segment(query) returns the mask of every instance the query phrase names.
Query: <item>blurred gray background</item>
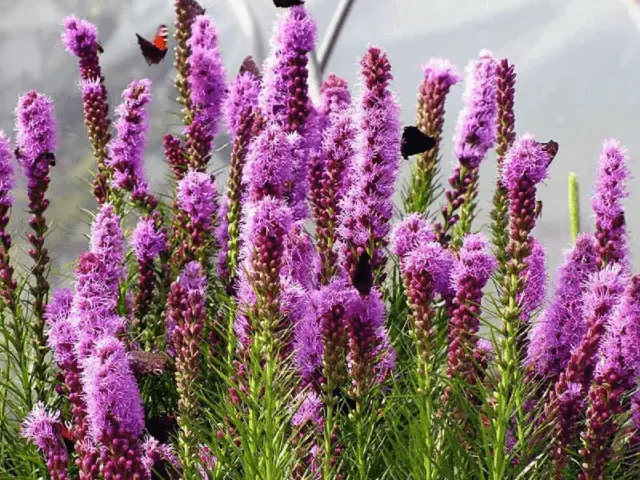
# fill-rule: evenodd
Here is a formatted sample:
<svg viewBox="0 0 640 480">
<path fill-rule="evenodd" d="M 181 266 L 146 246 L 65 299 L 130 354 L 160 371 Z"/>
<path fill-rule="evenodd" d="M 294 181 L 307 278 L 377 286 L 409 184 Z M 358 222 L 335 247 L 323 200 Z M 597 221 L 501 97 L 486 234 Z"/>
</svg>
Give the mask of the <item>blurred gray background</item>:
<svg viewBox="0 0 640 480">
<path fill-rule="evenodd" d="M 417 88 L 422 76 L 421 65 L 431 56 L 449 57 L 461 70 L 484 47 L 517 65 L 516 131 L 533 132 L 540 141 L 558 140 L 561 149 L 553 164 L 550 178 L 540 190 L 545 210 L 536 232 L 548 250 L 547 265 L 555 268 L 569 242 L 567 215 L 567 174 L 575 170 L 581 183 L 582 229 L 594 228 L 588 204 L 602 138 L 617 137 L 629 148 L 632 170 L 639 171 L 640 139 L 638 132 L 640 105 L 640 30 L 633 0 L 448 0 L 356 0 L 328 68 L 356 86 L 359 58 L 371 43 L 387 49 L 396 77 L 393 85 L 403 106 L 403 122 L 413 123 Z M 82 120 L 76 60 L 64 51 L 59 38 L 63 18 L 71 12 L 97 23 L 105 52 L 101 58 L 112 109 L 119 101 L 120 93 L 132 78 L 149 77 L 154 83 L 150 143 L 145 160 L 150 181 L 157 192 L 167 192 L 166 169 L 160 140 L 166 131 L 177 131 L 171 58 L 159 65 L 148 67 L 138 50 L 135 33 L 151 37 L 159 23 L 173 24 L 173 0 L 0 0 L 0 128 L 9 133 L 13 131 L 13 112 L 19 95 L 33 88 L 54 98 L 60 133 L 57 165 L 52 174 L 49 217 L 53 224 L 49 245 L 59 283 L 70 278 L 70 263 L 84 247 L 89 215 L 82 209 L 96 207 L 90 192 L 88 170 L 93 164 Z M 229 73 L 234 76 L 245 54 L 256 53 L 231 5 L 238 0 L 200 0 L 219 27 L 224 60 Z M 454 87 L 447 102 L 443 172 L 449 176 L 453 133 L 462 91 L 462 84 Z M 482 166 L 479 226 L 486 221 L 495 178 L 495 160 L 493 156 Z M 245 0 L 259 20 L 263 41 L 267 42 L 277 10 L 270 0 Z M 306 0 L 309 9 L 318 21 L 320 36 L 325 31 L 339 0 Z M 21 175 L 11 227 L 22 238 L 26 228 L 24 182 Z M 630 235 L 640 231 L 636 197 L 627 200 Z M 227 147 L 218 151 L 213 167 L 219 171 L 219 189 L 226 180 Z M 640 181 L 634 177 L 629 189 L 640 196 Z M 410 166 L 405 161 L 400 182 L 404 182 Z M 633 249 L 638 259 L 640 241 L 635 241 Z M 23 251 L 25 242 L 16 239 L 17 248 Z M 227 140 L 221 135 L 217 143 L 221 148 Z"/>
</svg>

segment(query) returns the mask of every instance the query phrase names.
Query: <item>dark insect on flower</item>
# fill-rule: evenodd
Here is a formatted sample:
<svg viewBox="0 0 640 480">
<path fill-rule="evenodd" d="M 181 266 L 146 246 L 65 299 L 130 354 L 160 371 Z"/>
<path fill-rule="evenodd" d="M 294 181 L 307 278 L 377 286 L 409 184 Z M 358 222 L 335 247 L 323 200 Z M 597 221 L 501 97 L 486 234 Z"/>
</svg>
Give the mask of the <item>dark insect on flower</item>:
<svg viewBox="0 0 640 480">
<path fill-rule="evenodd" d="M 549 157 L 549 163 L 551 163 L 557 154 L 559 149 L 559 144 L 553 140 L 551 140 L 547 142 L 546 143 L 542 142 L 540 144 L 548 155 Z"/>
<path fill-rule="evenodd" d="M 104 53 L 104 49 L 100 42 L 97 42 L 96 40 L 96 47 L 99 54 L 103 54 Z"/>
<path fill-rule="evenodd" d="M 204 15 L 206 11 L 196 0 L 193 0 L 191 4 L 191 16 L 194 17 L 200 15 Z"/>
<path fill-rule="evenodd" d="M 535 218 L 537 219 L 541 217 L 542 213 L 543 204 L 541 200 L 537 200 L 536 202 L 535 213 Z"/>
<path fill-rule="evenodd" d="M 241 73 L 248 72 L 253 73 L 256 77 L 261 78 L 261 74 L 259 68 L 251 55 L 248 55 L 243 61 L 239 71 Z"/>
<path fill-rule="evenodd" d="M 365 250 L 360 256 L 359 260 L 352 278 L 353 285 L 361 295 L 368 295 L 372 289 L 373 283 L 373 274 L 370 261 L 370 256 Z"/>
<path fill-rule="evenodd" d="M 404 128 L 402 136 L 401 149 L 401 153 L 404 159 L 406 159 L 410 156 L 426 152 L 435 147 L 436 143 L 435 139 L 425 134 L 416 126 L 408 126 Z"/>
<path fill-rule="evenodd" d="M 135 376 L 139 377 L 147 375 L 153 375 L 162 374 L 165 370 L 167 362 L 167 358 L 165 354 L 158 352 L 136 351 L 131 351 L 129 354 L 129 358 L 130 364 Z"/>
<path fill-rule="evenodd" d="M 225 290 L 226 290 L 227 295 L 234 297 L 237 295 L 237 291 L 238 281 L 236 276 L 233 276 L 229 281 L 226 286 Z"/>
<path fill-rule="evenodd" d="M 42 160 L 47 160 L 50 166 L 54 166 L 56 165 L 56 161 L 55 156 L 53 153 L 49 152 L 44 152 L 37 157 L 37 161 Z"/>
<path fill-rule="evenodd" d="M 165 444 L 174 435 L 177 430 L 177 420 L 175 416 L 171 415 L 166 415 L 162 416 L 154 416 L 146 420 L 145 425 L 149 434 L 160 442 Z"/>
<path fill-rule="evenodd" d="M 302 5 L 304 4 L 304 0 L 274 0 L 274 3 L 276 7 L 283 8 L 289 8 L 293 6 L 297 6 Z"/>
<path fill-rule="evenodd" d="M 167 40 L 169 31 L 166 25 L 160 25 L 152 42 L 145 39 L 136 33 L 141 52 L 149 65 L 158 64 L 165 56 L 167 52 Z"/>
</svg>

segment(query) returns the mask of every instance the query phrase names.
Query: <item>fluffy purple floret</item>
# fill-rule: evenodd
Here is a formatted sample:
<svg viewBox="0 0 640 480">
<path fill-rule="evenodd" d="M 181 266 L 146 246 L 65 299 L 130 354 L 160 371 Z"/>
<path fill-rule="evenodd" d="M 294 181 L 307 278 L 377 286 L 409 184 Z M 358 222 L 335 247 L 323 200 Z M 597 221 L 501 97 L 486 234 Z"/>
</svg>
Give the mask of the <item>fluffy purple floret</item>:
<svg viewBox="0 0 640 480">
<path fill-rule="evenodd" d="M 285 238 L 284 242 L 285 250 L 281 275 L 288 276 L 293 280 L 309 290 L 317 288 L 318 284 L 318 277 L 321 267 L 320 258 L 310 236 L 305 230 L 303 221 L 298 221 L 293 226 Z"/>
<path fill-rule="evenodd" d="M 60 425 L 60 416 L 58 411 L 51 413 L 46 410 L 44 403 L 40 402 L 34 406 L 32 410 L 22 423 L 21 435 L 25 438 L 31 441 L 43 451 L 48 453 L 51 444 L 60 442 L 60 438 L 57 431 Z"/>
<path fill-rule="evenodd" d="M 50 98 L 32 90 L 19 98 L 16 114 L 16 144 L 19 149 L 23 167 L 27 176 L 30 180 L 38 177 L 41 160 L 38 158 L 41 154 L 54 152 L 57 139 L 57 130 L 54 115 L 54 107 Z"/>
<path fill-rule="evenodd" d="M 64 30 L 61 36 L 62 41 L 65 48 L 68 52 L 78 57 L 82 56 L 85 50 L 95 47 L 98 35 L 95 25 L 83 19 L 79 19 L 73 15 L 65 18 L 63 22 Z"/>
<path fill-rule="evenodd" d="M 175 469 L 180 469 L 180 463 L 177 455 L 171 445 L 166 444 L 162 444 L 156 439 L 150 436 L 146 436 L 141 446 L 144 453 L 142 460 L 142 464 L 149 478 L 153 478 L 153 471 L 154 465 L 158 462 L 167 462 L 172 465 Z"/>
<path fill-rule="evenodd" d="M 420 244 L 406 255 L 403 268 L 405 270 L 410 270 L 418 275 L 422 272 L 428 273 L 432 277 L 436 292 L 442 294 L 452 292 L 451 285 L 451 275 L 453 271 L 454 263 L 454 256 L 449 250 L 442 247 L 438 242 L 433 241 Z"/>
<path fill-rule="evenodd" d="M 479 58 L 471 62 L 466 69 L 465 90 L 463 96 L 464 106 L 460 114 L 454 140 L 454 154 L 460 163 L 471 168 L 478 167 L 490 148 L 495 144 L 497 132 L 497 71 L 498 65 L 496 60 L 488 50 L 482 50 Z"/>
<path fill-rule="evenodd" d="M 299 286 L 298 293 L 298 299 L 296 311 L 297 320 L 294 323 L 293 346 L 295 354 L 294 363 L 297 371 L 303 382 L 303 385 L 310 385 L 321 376 L 324 351 L 321 334 L 321 328 L 318 315 L 322 312 L 316 310 L 310 299 L 308 294 Z M 291 304 L 291 299 L 285 303 Z M 290 294 L 285 297 L 292 297 Z M 285 290 L 292 290 L 288 288 Z"/>
<path fill-rule="evenodd" d="M 351 105 L 351 94 L 350 94 L 347 81 L 333 74 L 329 74 L 321 87 L 321 105 L 319 111 L 320 115 L 325 117 L 331 114 L 342 112 L 343 110 Z"/>
<path fill-rule="evenodd" d="M 167 250 L 167 237 L 166 232 L 157 230 L 154 220 L 151 218 L 141 218 L 135 228 L 132 234 L 131 241 L 133 249 L 138 260 L 146 262 L 152 262 Z"/>
<path fill-rule="evenodd" d="M 283 13 L 277 23 L 274 37 L 276 46 L 284 49 L 310 51 L 314 48 L 317 36 L 317 28 L 314 20 L 308 13 L 304 6 L 296 6 Z"/>
<path fill-rule="evenodd" d="M 547 280 L 547 275 L 545 265 L 546 254 L 544 248 L 537 239 L 532 239 L 531 253 L 526 260 L 526 268 L 521 272 L 520 276 L 525 279 L 524 290 L 521 296 L 518 300 L 521 306 L 521 317 L 523 321 L 527 322 L 532 314 L 541 306 L 544 300 Z"/>
<path fill-rule="evenodd" d="M 200 224 L 207 230 L 211 229 L 214 216 L 217 210 L 217 193 L 214 181 L 210 175 L 206 173 L 190 170 L 178 184 L 176 198 L 178 207 L 188 215 L 192 222 Z"/>
<path fill-rule="evenodd" d="M 207 278 L 204 274 L 200 263 L 196 261 L 191 261 L 184 268 L 178 279 L 178 281 L 187 294 L 191 292 L 198 292 L 203 298 L 206 294 L 207 285 L 208 283 Z"/>
<path fill-rule="evenodd" d="M 208 126 L 209 134 L 213 137 L 217 129 L 217 123 L 221 116 L 223 103 L 227 93 L 226 73 L 217 43 L 218 35 L 212 20 L 207 15 L 199 15 L 193 22 L 192 29 L 195 33 L 188 42 L 191 52 L 189 59 L 189 69 L 188 80 L 191 93 L 190 97 L 196 111 L 196 118 Z"/>
<path fill-rule="evenodd" d="M 270 197 L 266 197 L 257 204 L 249 213 L 247 220 L 249 236 L 247 237 L 250 244 L 255 246 L 263 235 L 271 236 L 290 231 L 292 224 L 291 212 L 282 201 Z"/>
<path fill-rule="evenodd" d="M 152 81 L 147 79 L 132 81 L 122 94 L 122 102 L 116 109 L 116 113 L 119 117 L 114 124 L 116 134 L 107 146 L 108 156 L 107 165 L 114 169 L 114 186 L 130 191 L 146 192 L 147 186 L 143 157 L 147 142 L 149 123 L 149 116 L 146 108 L 152 101 L 151 89 Z"/>
<path fill-rule="evenodd" d="M 465 280 L 469 278 L 473 278 L 475 284 L 481 288 L 485 285 L 493 273 L 497 265 L 495 258 L 490 253 L 485 236 L 481 234 L 469 234 L 464 237 L 463 244 L 459 254 L 459 260 L 455 265 L 451 278 L 453 288 L 457 291 L 466 287 Z M 444 276 L 448 275 L 448 272 L 440 270 Z"/>
<path fill-rule="evenodd" d="M 292 418 L 292 423 L 294 426 L 309 425 L 314 425 L 321 429 L 324 420 L 322 415 L 323 407 L 323 403 L 321 398 L 315 391 L 308 391 L 305 395 L 296 412 Z"/>
<path fill-rule="evenodd" d="M 97 341 L 93 353 L 83 361 L 82 381 L 87 407 L 87 418 L 89 425 L 89 433 L 94 440 L 99 441 L 109 428 L 116 426 L 120 427 L 125 433 L 135 438 L 141 434 L 144 428 L 144 413 L 139 391 L 123 345 L 120 341 L 113 337 L 106 336 Z"/>
<path fill-rule="evenodd" d="M 122 230 L 120 224 L 120 219 L 111 204 L 105 204 L 101 208 L 94 220 L 91 227 L 90 244 L 90 251 L 95 254 L 104 257 L 106 263 L 110 264 L 113 268 L 120 267 L 119 276 L 121 280 L 127 274 L 124 268 L 125 250 L 125 242 Z"/>
<path fill-rule="evenodd" d="M 614 372 L 617 377 L 617 381 L 624 379 L 629 382 L 634 382 L 640 373 L 640 276 L 635 276 L 629 281 L 624 293 L 608 325 L 607 331 L 600 347 L 599 360 L 594 374 L 609 375 Z"/>
<path fill-rule="evenodd" d="M 533 366 L 537 374 L 542 377 L 552 377 L 560 374 L 566 366 L 572 348 L 579 343 L 586 329 L 582 313 L 582 301 L 584 289 L 587 279 L 596 269 L 596 259 L 595 242 L 592 235 L 583 232 L 578 237 L 573 248 L 566 252 L 564 264 L 559 268 L 556 280 L 556 289 L 551 303 L 538 318 L 531 331 L 526 363 Z"/>
<path fill-rule="evenodd" d="M 429 83 L 439 84 L 440 88 L 447 91 L 455 84 L 459 82 L 462 78 L 457 69 L 448 59 L 434 57 L 429 59 L 427 63 L 423 66 L 425 80 Z"/>
<path fill-rule="evenodd" d="M 56 363 L 62 368 L 75 360 L 76 356 L 74 350 L 77 340 L 77 330 L 70 320 L 71 309 L 73 297 L 72 290 L 65 288 L 55 290 L 46 308 L 45 315 L 45 319 L 49 327 L 48 336 L 48 344 L 53 353 Z"/>
<path fill-rule="evenodd" d="M 542 181 L 547 177 L 549 162 L 549 157 L 543 146 L 534 139 L 533 135 L 526 133 L 516 138 L 512 146 L 508 150 L 503 166 L 503 180 L 507 188 L 511 190 L 517 188 L 522 179 L 526 177 L 534 184 Z"/>
<path fill-rule="evenodd" d="M 242 120 L 242 116 L 250 109 L 257 106 L 257 102 L 261 87 L 259 78 L 251 72 L 243 72 L 237 76 L 231 86 L 229 94 L 226 99 L 223 108 L 230 135 L 235 135 L 240 127 Z"/>
<path fill-rule="evenodd" d="M 399 223 L 395 226 L 391 235 L 391 251 L 401 259 L 420 245 L 424 243 L 436 241 L 436 237 L 433 227 L 423 214 L 414 213 L 407 216 Z"/>
<path fill-rule="evenodd" d="M 13 206 L 13 198 L 10 191 L 14 188 L 15 183 L 13 163 L 14 159 L 10 142 L 3 131 L 0 129 L 0 206 L 6 208 Z"/>
<path fill-rule="evenodd" d="M 271 123 L 252 143 L 247 158 L 247 162 L 243 171 L 243 182 L 248 186 L 247 190 L 248 200 L 255 203 L 266 195 L 281 198 L 285 195 L 287 184 L 293 181 L 292 155 L 291 142 L 280 126 Z"/>
</svg>

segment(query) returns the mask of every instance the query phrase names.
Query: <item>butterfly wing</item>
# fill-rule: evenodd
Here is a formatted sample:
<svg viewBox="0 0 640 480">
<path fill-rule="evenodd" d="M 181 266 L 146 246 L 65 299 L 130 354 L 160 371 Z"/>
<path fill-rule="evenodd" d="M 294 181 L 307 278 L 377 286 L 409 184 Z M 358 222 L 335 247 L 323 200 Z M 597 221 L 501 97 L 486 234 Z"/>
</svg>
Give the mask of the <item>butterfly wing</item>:
<svg viewBox="0 0 640 480">
<path fill-rule="evenodd" d="M 260 70 L 259 69 L 252 56 L 246 56 L 240 68 L 240 73 L 249 72 L 256 76 L 257 78 L 261 78 Z"/>
<path fill-rule="evenodd" d="M 404 128 L 401 145 L 401 154 L 406 159 L 411 156 L 428 151 L 435 147 L 436 142 L 434 138 L 424 134 L 417 126 L 408 126 Z"/>
<path fill-rule="evenodd" d="M 361 295 L 368 295 L 373 287 L 373 274 L 371 266 L 369 254 L 365 251 L 360 256 L 359 260 L 352 278 L 352 283 Z"/>
<path fill-rule="evenodd" d="M 293 6 L 303 5 L 304 4 L 304 0 L 274 0 L 274 3 L 276 7 L 283 8 L 289 8 Z"/>
<path fill-rule="evenodd" d="M 166 54 L 167 49 L 166 48 L 163 50 L 159 48 L 151 42 L 145 39 L 138 34 L 136 34 L 141 51 L 145 59 L 149 65 L 157 64 L 163 59 Z"/>
<path fill-rule="evenodd" d="M 205 14 L 205 9 L 195 0 L 193 0 L 191 8 L 192 8 L 193 17 L 194 16 L 196 16 Z"/>
</svg>

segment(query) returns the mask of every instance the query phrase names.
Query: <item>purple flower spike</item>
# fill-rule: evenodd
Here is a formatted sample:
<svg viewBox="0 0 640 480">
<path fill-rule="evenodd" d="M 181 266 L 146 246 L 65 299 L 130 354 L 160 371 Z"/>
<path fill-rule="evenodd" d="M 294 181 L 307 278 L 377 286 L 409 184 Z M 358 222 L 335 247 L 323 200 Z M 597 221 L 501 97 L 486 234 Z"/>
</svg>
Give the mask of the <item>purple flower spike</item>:
<svg viewBox="0 0 640 480">
<path fill-rule="evenodd" d="M 217 192 L 213 178 L 207 173 L 190 170 L 180 182 L 177 188 L 176 203 L 179 209 L 178 216 L 178 230 L 177 235 L 181 235 L 183 239 L 178 257 L 189 261 L 198 258 L 204 260 L 205 251 L 212 237 L 218 208 Z"/>
<path fill-rule="evenodd" d="M 358 112 L 361 130 L 357 140 L 357 158 L 351 174 L 352 185 L 341 203 L 341 224 L 338 232 L 341 239 L 339 249 L 343 266 L 349 275 L 353 274 L 360 255 L 363 251 L 368 250 L 377 282 L 382 283 L 385 277 L 384 270 L 386 263 L 385 249 L 387 245 L 393 206 L 391 199 L 399 166 L 400 150 L 400 130 L 399 107 L 389 85 L 392 78 L 390 65 L 386 53 L 377 47 L 372 47 L 361 61 L 364 89 Z"/>
<path fill-rule="evenodd" d="M 140 219 L 132 234 L 131 242 L 138 262 L 138 270 L 139 274 L 138 285 L 138 290 L 135 301 L 135 309 L 136 315 L 139 320 L 143 318 L 148 311 L 153 297 L 153 291 L 157 281 L 154 265 L 156 260 L 166 253 L 167 249 L 167 233 L 160 223 L 163 220 L 158 216 L 154 216 Z"/>
<path fill-rule="evenodd" d="M 98 171 L 94 180 L 94 195 L 100 204 L 105 202 L 109 194 L 105 161 L 107 156 L 106 146 L 110 139 L 107 94 L 99 62 L 98 51 L 99 47 L 97 30 L 94 24 L 71 15 L 64 20 L 64 30 L 61 37 L 67 51 L 78 58 L 79 62 L 85 124 L 87 129 L 94 156 L 97 161 Z"/>
<path fill-rule="evenodd" d="M 48 343 L 49 347 L 53 353 L 57 365 L 64 371 L 75 364 L 77 360 L 76 354 L 74 348 L 77 341 L 77 332 L 69 319 L 73 297 L 73 292 L 69 289 L 64 288 L 56 290 L 46 308 L 46 321 L 49 327 L 48 338 Z"/>
<path fill-rule="evenodd" d="M 231 86 L 229 94 L 225 101 L 223 108 L 230 135 L 235 136 L 239 135 L 242 126 L 246 121 L 246 117 L 250 115 L 254 108 L 256 108 L 261 86 L 260 80 L 253 72 L 246 71 L 238 75 Z"/>
<path fill-rule="evenodd" d="M 106 478 L 134 478 L 136 474 L 145 479 L 142 461 L 142 452 L 139 441 L 144 428 L 144 413 L 140 394 L 123 345 L 120 341 L 113 337 L 105 336 L 96 343 L 94 351 L 83 363 L 82 381 L 87 403 L 87 416 L 91 438 L 104 446 L 105 450 L 102 455 L 103 471 Z M 121 448 L 123 443 L 129 446 L 125 449 Z"/>
<path fill-rule="evenodd" d="M 257 101 L 261 86 L 261 80 L 254 72 L 246 70 L 238 75 L 232 85 L 224 106 L 224 110 L 233 143 L 227 193 L 223 199 L 218 217 L 220 221 L 216 236 L 220 247 L 218 258 L 218 272 L 220 277 L 230 282 L 235 278 L 240 248 L 240 241 L 241 208 L 245 195 L 246 185 L 241 184 L 250 142 L 254 139 L 256 122 L 259 111 Z"/>
<path fill-rule="evenodd" d="M 79 19 L 74 16 L 70 16 L 64 19 L 64 30 L 61 37 L 64 46 L 67 51 L 78 58 L 80 62 L 80 72 L 83 80 L 94 79 L 101 79 L 101 72 L 98 57 L 98 33 L 95 25 L 83 19 Z"/>
<path fill-rule="evenodd" d="M 0 130 L 0 294 L 11 310 L 15 310 L 15 303 L 14 299 L 17 283 L 13 278 L 14 269 L 10 261 L 10 255 L 9 253 L 12 243 L 11 233 L 7 230 L 11 208 L 13 204 L 13 198 L 11 192 L 15 184 L 12 149 L 9 141 L 4 132 Z"/>
<path fill-rule="evenodd" d="M 615 435 L 619 428 L 615 420 L 623 413 L 623 397 L 635 388 L 640 366 L 640 351 L 637 347 L 640 343 L 640 276 L 635 276 L 629 282 L 618 306 L 609 323 L 607 332 L 600 347 L 600 357 L 595 369 L 594 380 L 589 390 L 586 429 L 582 436 L 583 448 L 580 452 L 583 460 L 583 477 L 588 478 L 602 478 L 606 466 L 612 455 L 612 448 Z"/>
<path fill-rule="evenodd" d="M 338 238 L 337 231 L 342 210 L 339 201 L 346 193 L 350 184 L 350 173 L 352 161 L 355 154 L 355 141 L 357 132 L 353 117 L 353 111 L 346 102 L 348 90 L 342 88 L 336 79 L 336 86 L 329 88 L 330 84 L 326 83 L 325 94 L 328 114 L 321 147 L 316 165 L 312 165 L 310 172 L 311 196 L 313 208 L 313 217 L 316 223 L 316 237 L 319 252 L 323 261 L 323 276 L 325 282 L 335 273 L 337 262 L 337 257 L 334 246 Z"/>
<path fill-rule="evenodd" d="M 521 317 L 523 322 L 528 323 L 531 316 L 542 304 L 544 300 L 547 278 L 545 263 L 546 256 L 544 248 L 538 240 L 532 238 L 531 244 L 532 244 L 530 255 L 526 258 L 526 266 L 520 275 L 524 282 L 524 290 L 518 300 L 521 306 L 520 311 Z"/>
<path fill-rule="evenodd" d="M 478 59 L 470 63 L 466 69 L 465 90 L 463 95 L 464 107 L 460 114 L 454 142 L 454 153 L 460 164 L 471 169 L 477 168 L 485 157 L 488 151 L 495 144 L 497 123 L 497 73 L 498 65 L 496 60 L 488 50 L 482 50 Z"/>
<path fill-rule="evenodd" d="M 603 148 L 599 164 L 599 168 L 595 186 L 595 192 L 591 200 L 591 205 L 596 215 L 596 238 L 598 242 L 598 268 L 605 264 L 614 263 L 620 263 L 626 270 L 630 270 L 626 232 L 626 225 L 624 208 L 621 200 L 629 195 L 625 187 L 629 177 L 627 150 L 614 139 L 608 139 L 603 142 Z"/>
<path fill-rule="evenodd" d="M 483 50 L 478 58 L 470 63 L 466 69 L 465 90 L 463 97 L 464 106 L 460 114 L 454 140 L 454 154 L 457 160 L 453 173 L 449 180 L 450 187 L 446 194 L 447 204 L 442 210 L 443 222 L 438 229 L 438 236 L 441 243 L 446 244 L 451 240 L 448 232 L 455 224 L 459 230 L 453 239 L 455 248 L 459 248 L 463 236 L 470 231 L 474 211 L 478 185 L 478 168 L 490 148 L 495 144 L 497 124 L 497 62 L 490 52 Z M 461 208 L 464 203 L 468 208 Z M 457 211 L 460 210 L 460 219 Z"/>
<path fill-rule="evenodd" d="M 277 123 L 289 132 L 299 132 L 309 114 L 310 104 L 307 94 L 307 80 L 308 76 L 307 65 L 307 55 L 315 46 L 317 31 L 315 23 L 304 7 L 300 6 L 289 9 L 279 18 L 272 41 L 272 53 L 266 62 L 264 78 L 264 88 L 261 93 L 259 101 L 261 110 L 270 121 Z"/>
<path fill-rule="evenodd" d="M 310 236 L 304 229 L 304 222 L 300 221 L 295 223 L 285 238 L 285 254 L 283 260 L 282 275 L 290 278 L 295 282 L 299 284 L 309 291 L 314 290 L 318 287 L 318 281 L 320 270 L 320 258 Z"/>
<path fill-rule="evenodd" d="M 28 252 L 34 263 L 31 271 L 34 281 L 31 290 L 33 297 L 33 310 L 36 320 L 32 323 L 34 347 L 37 355 L 35 363 L 36 388 L 40 399 L 44 399 L 44 384 L 47 380 L 45 357 L 44 316 L 45 300 L 49 291 L 47 272 L 50 259 L 48 251 L 44 246 L 48 225 L 44 214 L 50 202 L 45 196 L 50 182 L 49 174 L 51 166 L 55 165 L 54 153 L 57 131 L 52 102 L 49 98 L 32 90 L 20 97 L 16 111 L 16 138 L 18 158 L 22 165 L 27 181 L 28 210 L 31 215 L 29 223 L 33 231 L 27 237 L 31 246 Z"/>
<path fill-rule="evenodd" d="M 191 27 L 193 33 L 186 43 L 190 51 L 188 62 L 188 74 L 187 79 L 190 90 L 190 101 L 194 116 L 190 124 L 186 127 L 185 132 L 187 136 L 187 148 L 189 152 L 191 167 L 201 171 L 205 169 L 210 157 L 212 142 L 218 130 L 218 125 L 222 112 L 222 106 L 227 94 L 226 70 L 223 65 L 218 45 L 218 34 L 211 18 L 205 15 L 200 15 L 195 18 Z"/>
<path fill-rule="evenodd" d="M 416 335 L 418 353 L 424 362 L 432 353 L 432 324 L 435 313 L 432 302 L 437 294 L 446 295 L 451 295 L 451 286 L 450 277 L 454 263 L 453 254 L 436 242 L 426 242 L 418 245 L 406 254 L 400 265 L 404 289 L 407 299 L 407 304 L 411 312 L 410 317 Z"/>
<path fill-rule="evenodd" d="M 126 276 L 126 270 L 124 266 L 125 252 L 125 242 L 120 223 L 120 219 L 111 204 L 105 204 L 96 216 L 91 226 L 90 247 L 91 252 L 101 257 L 115 269 L 119 267 L 118 280 L 123 280 Z"/>
<path fill-rule="evenodd" d="M 352 382 L 351 389 L 354 396 L 359 397 L 365 393 L 373 383 L 380 384 L 391 375 L 395 364 L 396 353 L 390 344 L 384 323 L 385 315 L 385 307 L 380 293 L 377 288 L 371 291 L 370 295 L 362 296 L 353 288 L 349 288 L 351 294 L 347 304 L 347 311 L 345 324 L 348 338 L 347 353 L 347 362 L 348 372 Z"/>
<path fill-rule="evenodd" d="M 579 344 L 586 330 L 582 312 L 583 297 L 587 280 L 596 269 L 596 261 L 595 242 L 592 235 L 585 233 L 579 235 L 572 249 L 566 252 L 564 264 L 559 269 L 556 280 L 556 289 L 551 303 L 538 318 L 531 331 L 525 364 L 532 370 L 534 377 L 553 383 L 557 377 L 566 367 L 573 347 Z"/>
<path fill-rule="evenodd" d="M 47 412 L 43 403 L 37 403 L 24 421 L 22 427 L 22 436 L 37 445 L 46 460 L 47 467 L 50 477 L 54 480 L 67 480 L 70 478 L 67 469 L 68 457 L 67 451 L 60 434 L 62 426 L 58 411 L 52 414 Z"/>
<path fill-rule="evenodd" d="M 459 376 L 470 384 L 474 384 L 478 373 L 477 365 L 485 356 L 478 350 L 478 334 L 480 323 L 479 318 L 483 294 L 482 290 L 493 273 L 497 265 L 495 258 L 491 255 L 485 237 L 481 234 L 469 234 L 464 239 L 452 276 L 452 281 L 455 292 L 455 298 L 453 302 L 455 308 L 450 322 L 449 335 L 447 376 Z"/>
<path fill-rule="evenodd" d="M 146 146 L 149 124 L 148 113 L 145 107 L 151 103 L 151 81 L 146 79 L 132 81 L 122 95 L 123 102 L 116 109 L 119 118 L 114 124 L 116 135 L 107 146 L 108 156 L 107 165 L 114 170 L 113 186 L 131 193 L 133 200 L 151 211 L 157 206 L 157 200 L 149 192 L 144 168 L 143 155 Z"/>
<path fill-rule="evenodd" d="M 190 429 L 190 421 L 196 416 L 199 403 L 197 392 L 197 387 L 200 376 L 201 362 L 200 352 L 205 318 L 205 304 L 207 289 L 207 279 L 201 265 L 195 261 L 187 264 L 178 278 L 172 285 L 168 300 L 167 321 L 168 326 L 167 332 L 175 353 L 176 369 L 176 381 L 179 398 L 178 406 L 179 412 L 180 441 L 188 445 L 194 442 L 193 433 Z"/>
<path fill-rule="evenodd" d="M 391 251 L 402 261 L 404 257 L 410 253 L 422 244 L 435 241 L 436 237 L 433 227 L 424 215 L 415 213 L 406 216 L 401 222 L 394 227 L 391 237 Z"/>
<path fill-rule="evenodd" d="M 177 137 L 171 134 L 165 134 L 163 138 L 163 144 L 165 155 L 175 179 L 179 181 L 183 178 L 188 169 L 189 165 L 187 152 L 183 148 L 181 140 Z"/>
<path fill-rule="evenodd" d="M 545 403 L 545 413 L 553 428 L 554 445 L 552 451 L 552 458 L 555 469 L 562 469 L 568 459 L 563 450 L 572 444 L 577 422 L 584 411 L 584 406 L 576 403 L 576 396 L 567 394 L 573 389 L 580 389 L 583 393 L 588 388 L 595 365 L 595 359 L 608 324 L 611 320 L 616 306 L 624 290 L 623 276 L 619 265 L 610 265 L 591 276 L 585 289 L 583 304 L 583 313 L 587 330 L 579 344 L 573 349 L 566 368 L 560 375 Z"/>
<path fill-rule="evenodd" d="M 420 84 L 418 96 L 417 127 L 424 133 L 434 138 L 436 142 L 435 147 L 423 154 L 417 156 L 415 167 L 412 176 L 412 185 L 407 200 L 408 210 L 412 212 L 425 212 L 433 200 L 433 182 L 436 171 L 444 122 L 445 110 L 445 101 L 452 86 L 459 82 L 461 78 L 456 68 L 449 60 L 440 58 L 431 58 L 424 67 L 424 78 Z"/>
</svg>

